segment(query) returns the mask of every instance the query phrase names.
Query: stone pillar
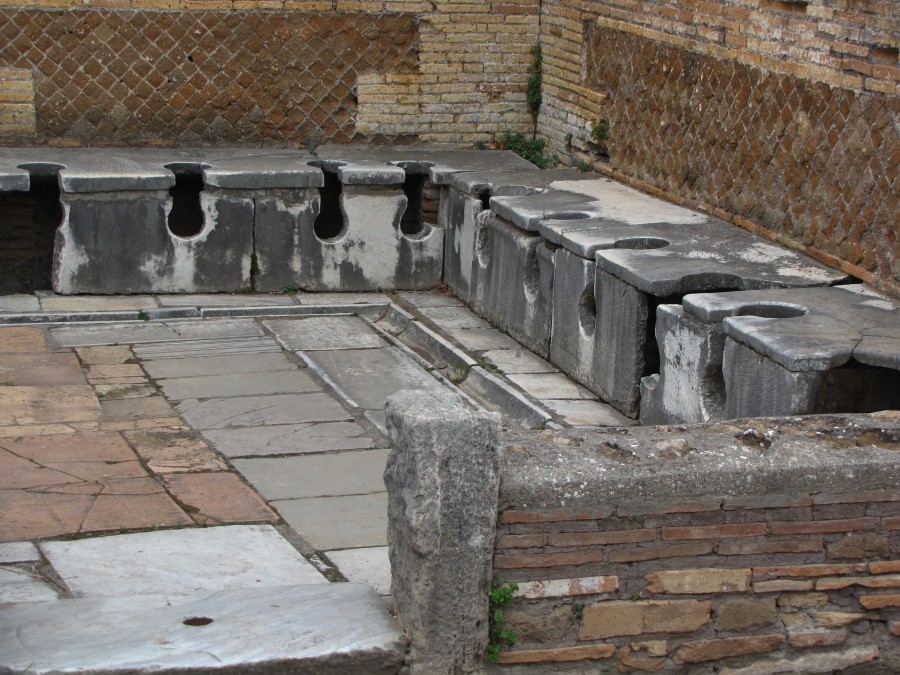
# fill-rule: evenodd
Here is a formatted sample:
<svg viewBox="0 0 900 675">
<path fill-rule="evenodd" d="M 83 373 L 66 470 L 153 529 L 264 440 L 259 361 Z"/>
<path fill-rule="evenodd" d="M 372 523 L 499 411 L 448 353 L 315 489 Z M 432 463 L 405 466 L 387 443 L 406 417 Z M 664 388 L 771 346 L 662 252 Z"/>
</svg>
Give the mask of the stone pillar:
<svg viewBox="0 0 900 675">
<path fill-rule="evenodd" d="M 390 397 L 386 407 L 388 429 L 392 448 L 384 475 L 389 497 L 389 547 L 396 614 L 410 641 L 410 673 L 436 674 L 474 673 L 483 671 L 488 638 L 488 595 L 491 583 L 493 548 L 498 507 L 500 415 L 472 409 L 458 396 L 449 392 L 402 391 Z"/>
</svg>

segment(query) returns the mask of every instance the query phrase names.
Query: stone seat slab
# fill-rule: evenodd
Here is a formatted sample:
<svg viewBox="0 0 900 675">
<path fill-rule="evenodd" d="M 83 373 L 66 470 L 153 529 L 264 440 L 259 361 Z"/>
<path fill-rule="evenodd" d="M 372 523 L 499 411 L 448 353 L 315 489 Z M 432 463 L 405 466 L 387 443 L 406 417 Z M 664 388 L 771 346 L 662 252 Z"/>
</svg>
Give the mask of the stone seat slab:
<svg viewBox="0 0 900 675">
<path fill-rule="evenodd" d="M 869 365 L 900 370 L 900 305 L 860 285 L 784 290 L 766 290 L 746 293 L 697 294 L 684 299 L 685 312 L 707 321 L 721 320 L 727 336 L 750 347 L 791 371 L 824 370 L 845 365 L 851 358 Z M 780 313 L 780 309 L 788 316 L 772 317 L 767 313 Z M 800 316 L 789 316 L 796 311 Z"/>
<path fill-rule="evenodd" d="M 169 164 L 196 164 L 202 169 L 209 184 L 217 187 L 252 189 L 310 187 L 320 187 L 323 183 L 321 170 L 307 163 L 315 158 L 306 151 L 224 148 L 190 148 L 168 149 L 132 148 L 101 149 L 81 148 L 0 148 L 0 190 L 27 190 L 30 182 L 27 170 L 17 168 L 23 164 L 60 165 L 60 186 L 63 192 L 76 193 L 167 190 L 175 184 L 174 172 L 164 167 Z"/>
<path fill-rule="evenodd" d="M 641 380 L 641 421 L 646 424 L 697 422 L 739 416 L 831 412 L 837 403 L 865 408 L 900 406 L 900 311 L 900 307 L 861 285 L 693 294 L 686 297 L 681 305 L 662 305 L 657 310 L 656 335 L 660 350 L 660 373 Z"/>
<path fill-rule="evenodd" d="M 433 182 L 440 185 L 448 185 L 453 174 L 466 171 L 505 170 L 524 170 L 533 169 L 534 165 L 509 151 L 491 151 L 461 150 L 447 146 L 410 146 L 396 147 L 353 144 L 326 144 L 316 149 L 317 158 L 324 160 L 349 162 L 362 161 L 369 161 L 401 167 L 409 173 L 428 173 Z"/>
<path fill-rule="evenodd" d="M 338 584 L 240 589 L 194 596 L 186 602 L 169 606 L 165 597 L 135 601 L 84 598 L 47 603 L 24 603 L 0 609 L 0 669 L 15 672 L 45 673 L 76 672 L 85 674 L 130 672 L 193 673 L 287 672 L 327 674 L 348 673 L 396 673 L 403 661 L 406 641 L 377 594 L 366 585 Z"/>
<path fill-rule="evenodd" d="M 703 226 L 684 228 L 681 224 L 657 223 L 633 227 L 600 229 L 564 235 L 563 239 L 572 238 L 580 244 L 593 247 L 599 269 L 609 272 L 640 291 L 660 297 L 680 293 L 698 292 L 710 288 L 751 290 L 756 288 L 818 286 L 835 284 L 846 278 L 844 274 L 791 251 L 769 243 L 742 229 L 716 219 L 709 219 Z"/>
</svg>

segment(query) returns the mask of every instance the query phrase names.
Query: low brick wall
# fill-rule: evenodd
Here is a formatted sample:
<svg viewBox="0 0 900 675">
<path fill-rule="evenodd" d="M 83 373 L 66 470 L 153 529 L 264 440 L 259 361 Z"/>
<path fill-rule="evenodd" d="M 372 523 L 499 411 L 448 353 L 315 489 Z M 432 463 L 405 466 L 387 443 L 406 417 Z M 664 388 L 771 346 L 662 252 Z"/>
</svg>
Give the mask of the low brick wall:
<svg viewBox="0 0 900 675">
<path fill-rule="evenodd" d="M 754 447 L 757 421 L 747 431 L 731 425 L 630 430 L 622 433 L 548 433 L 507 439 L 494 563 L 497 580 L 519 584 L 515 600 L 505 610 L 506 625 L 518 635 L 519 643 L 499 656 L 504 669 L 541 672 L 555 664 L 567 672 L 717 672 L 722 673 L 829 672 L 867 663 L 863 672 L 890 672 L 900 659 L 900 492 L 896 488 L 898 430 L 871 424 L 884 417 L 872 417 L 856 434 L 851 425 L 823 423 L 824 417 L 791 424 L 791 432 L 773 421 L 779 447 Z M 787 457 L 805 444 L 826 455 L 832 441 L 847 430 L 873 453 L 846 467 L 844 480 L 825 477 L 840 468 L 825 466 L 839 457 L 812 459 L 804 478 L 802 456 Z M 878 474 L 862 466 L 879 456 L 895 465 Z"/>
</svg>

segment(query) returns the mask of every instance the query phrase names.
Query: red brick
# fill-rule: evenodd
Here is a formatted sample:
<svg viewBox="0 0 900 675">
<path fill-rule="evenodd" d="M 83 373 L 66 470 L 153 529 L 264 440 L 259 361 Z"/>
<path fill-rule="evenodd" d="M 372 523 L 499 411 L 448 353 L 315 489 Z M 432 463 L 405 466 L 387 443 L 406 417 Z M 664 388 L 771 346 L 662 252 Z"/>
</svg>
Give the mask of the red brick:
<svg viewBox="0 0 900 675">
<path fill-rule="evenodd" d="M 735 656 L 773 651 L 781 645 L 784 639 L 781 634 L 768 634 L 734 638 L 703 640 L 684 644 L 676 650 L 673 660 L 678 664 L 703 662 Z"/>
<path fill-rule="evenodd" d="M 615 645 L 593 645 L 557 648 L 555 649 L 506 651 L 499 654 L 498 663 L 503 664 L 562 662 L 571 662 L 589 659 L 597 659 L 608 658 L 614 655 L 616 651 Z"/>
<path fill-rule="evenodd" d="M 846 503 L 869 502 L 900 501 L 900 492 L 893 490 L 873 490 L 861 492 L 841 494 L 820 494 L 813 497 L 813 504 L 829 504 Z"/>
<path fill-rule="evenodd" d="M 669 503 L 657 503 L 640 500 L 619 505 L 616 509 L 616 515 L 625 517 L 640 515 L 661 515 L 681 513 L 693 513 L 705 511 L 719 511 L 721 505 L 718 499 Z"/>
<path fill-rule="evenodd" d="M 730 499 L 726 499 L 723 506 L 724 510 L 770 509 L 783 508 L 794 508 L 810 506 L 814 501 L 809 497 L 799 497 L 788 495 L 768 495 L 756 497 L 746 497 Z"/>
<path fill-rule="evenodd" d="M 648 633 L 684 633 L 696 630 L 709 622 L 711 606 L 710 601 L 688 600 L 650 600 L 648 601 L 606 601 L 587 606 L 579 630 L 579 640 L 594 640 L 620 636 L 642 635 Z"/>
<path fill-rule="evenodd" d="M 881 595 L 864 595 L 859 598 L 860 604 L 866 609 L 870 610 L 891 607 L 900 607 L 900 594 L 883 594 Z"/>
<path fill-rule="evenodd" d="M 896 637 L 900 637 L 900 621 L 889 621 L 888 626 L 889 631 L 892 635 Z"/>
<path fill-rule="evenodd" d="M 529 535 L 504 535 L 499 538 L 497 545 L 497 549 L 518 548 L 532 548 L 544 546 L 546 539 L 546 535 L 542 534 L 531 534 Z"/>
<path fill-rule="evenodd" d="M 900 560 L 896 560 L 892 561 L 882 561 L 869 563 L 869 570 L 871 574 L 900 573 Z"/>
<path fill-rule="evenodd" d="M 632 562 L 680 557 L 702 556 L 713 552 L 713 542 L 698 542 L 675 543 L 656 546 L 637 547 L 625 549 L 610 551 L 608 557 L 609 563 L 617 563 Z"/>
<path fill-rule="evenodd" d="M 723 569 L 703 568 L 663 571 L 649 574 L 645 576 L 648 591 L 652 593 L 683 594 L 704 594 L 734 592 L 743 592 L 749 590 L 752 573 L 750 569 Z"/>
<path fill-rule="evenodd" d="M 509 510 L 501 513 L 500 518 L 500 523 L 536 523 L 557 522 L 573 520 L 598 520 L 608 518 L 612 513 L 612 507 L 600 507 L 591 509 L 561 509 L 538 511 Z"/>
<path fill-rule="evenodd" d="M 708 539 L 739 537 L 761 536 L 767 534 L 767 523 L 749 523 L 747 524 L 735 524 L 704 526 L 682 527 L 668 527 L 662 529 L 662 536 L 663 540 Z"/>
<path fill-rule="evenodd" d="M 830 576 L 844 574 L 855 574 L 866 573 L 867 565 L 863 563 L 857 564 L 819 564 L 788 566 L 777 566 L 757 567 L 753 568 L 754 580 L 775 579 L 785 577 L 803 577 Z"/>
<path fill-rule="evenodd" d="M 838 590 L 854 585 L 869 588 L 889 588 L 900 587 L 900 575 L 882 575 L 878 576 L 850 577 L 841 577 L 818 579 L 815 586 L 817 590 Z"/>
<path fill-rule="evenodd" d="M 719 543 L 716 548 L 717 555 L 746 555 L 780 553 L 797 553 L 818 552 L 823 549 L 823 539 L 813 539 L 812 540 L 754 541 L 728 541 Z"/>
<path fill-rule="evenodd" d="M 657 532 L 655 528 L 637 530 L 626 530 L 601 532 L 549 534 L 547 542 L 551 546 L 563 547 L 570 546 L 582 546 L 633 543 L 656 540 Z"/>
<path fill-rule="evenodd" d="M 870 517 L 861 518 L 807 522 L 776 522 L 770 524 L 771 534 L 776 535 L 805 534 L 819 534 L 865 530 L 871 530 L 877 528 L 877 519 Z"/>
<path fill-rule="evenodd" d="M 889 530 L 900 530 L 900 516 L 895 517 L 887 517 L 881 519 L 882 529 Z"/>
<path fill-rule="evenodd" d="M 539 568 L 558 566 L 579 565 L 600 562 L 604 560 L 604 552 L 600 549 L 572 552 L 508 555 L 495 555 L 494 566 L 500 569 Z"/>
<path fill-rule="evenodd" d="M 833 631 L 818 631 L 791 633 L 788 639 L 788 644 L 793 647 L 800 648 L 806 648 L 828 646 L 835 646 L 845 642 L 848 634 L 846 630 L 835 630 Z"/>
</svg>

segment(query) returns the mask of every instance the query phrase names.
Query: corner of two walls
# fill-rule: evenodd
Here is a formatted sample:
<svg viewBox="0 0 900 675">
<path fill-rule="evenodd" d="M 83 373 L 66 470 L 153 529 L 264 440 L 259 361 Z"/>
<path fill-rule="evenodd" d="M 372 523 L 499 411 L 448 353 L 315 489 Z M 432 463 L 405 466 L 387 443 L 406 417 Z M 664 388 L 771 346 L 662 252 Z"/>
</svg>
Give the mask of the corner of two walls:
<svg viewBox="0 0 900 675">
<path fill-rule="evenodd" d="M 710 4 L 688 9 L 676 0 L 558 0 L 542 3 L 540 40 L 544 53 L 543 100 L 537 127 L 549 150 L 651 193 L 712 214 L 807 253 L 893 295 L 900 295 L 900 238 L 898 234 L 900 175 L 896 158 L 900 148 L 896 125 L 900 97 L 899 30 L 885 3 L 864 2 L 847 9 L 829 1 Z M 606 121 L 609 131 L 591 134 Z"/>
</svg>

